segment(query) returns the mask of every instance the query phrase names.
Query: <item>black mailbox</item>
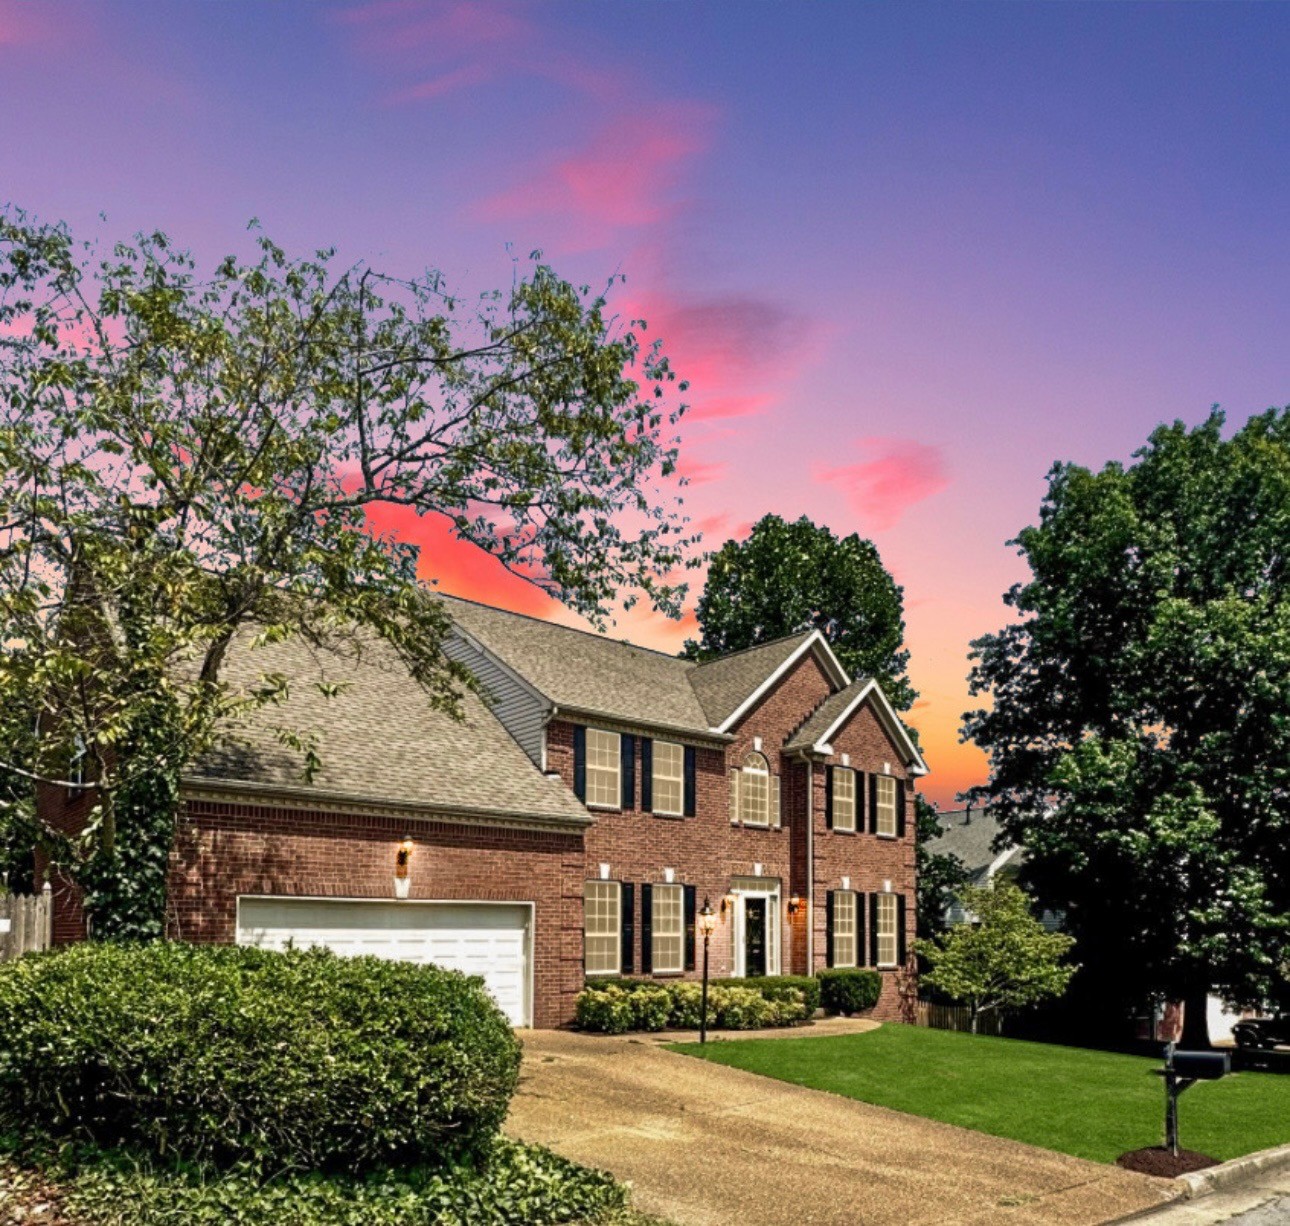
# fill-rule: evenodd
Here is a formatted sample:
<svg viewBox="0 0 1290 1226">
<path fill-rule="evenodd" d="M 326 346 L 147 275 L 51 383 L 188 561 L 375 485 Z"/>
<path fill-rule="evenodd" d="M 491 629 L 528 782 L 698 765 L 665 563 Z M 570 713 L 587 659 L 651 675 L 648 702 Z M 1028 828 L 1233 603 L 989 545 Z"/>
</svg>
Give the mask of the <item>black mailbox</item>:
<svg viewBox="0 0 1290 1226">
<path fill-rule="evenodd" d="M 1179 1078 L 1193 1080 L 1217 1080 L 1230 1073 L 1230 1055 L 1224 1052 L 1184 1051 L 1176 1050 L 1172 1053 L 1172 1070 Z"/>
</svg>

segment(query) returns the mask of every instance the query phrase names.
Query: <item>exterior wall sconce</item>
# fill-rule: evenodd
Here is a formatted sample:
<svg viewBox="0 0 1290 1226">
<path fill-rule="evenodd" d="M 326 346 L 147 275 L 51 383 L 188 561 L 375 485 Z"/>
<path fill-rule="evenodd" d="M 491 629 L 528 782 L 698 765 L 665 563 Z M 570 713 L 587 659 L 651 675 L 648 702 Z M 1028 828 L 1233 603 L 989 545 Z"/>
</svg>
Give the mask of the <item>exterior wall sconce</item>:
<svg viewBox="0 0 1290 1226">
<path fill-rule="evenodd" d="M 396 898 L 405 899 L 409 896 L 410 884 L 410 862 L 413 850 L 413 841 L 410 835 L 405 835 L 400 843 L 396 856 L 396 865 L 394 883 Z"/>
<path fill-rule="evenodd" d="M 727 917 L 727 912 L 733 910 L 735 903 L 735 896 L 731 893 L 722 897 L 720 905 L 720 914 L 723 920 Z"/>
<path fill-rule="evenodd" d="M 789 916 L 794 916 L 798 913 L 802 906 L 802 901 L 799 895 L 795 894 L 789 898 L 787 906 Z"/>
</svg>

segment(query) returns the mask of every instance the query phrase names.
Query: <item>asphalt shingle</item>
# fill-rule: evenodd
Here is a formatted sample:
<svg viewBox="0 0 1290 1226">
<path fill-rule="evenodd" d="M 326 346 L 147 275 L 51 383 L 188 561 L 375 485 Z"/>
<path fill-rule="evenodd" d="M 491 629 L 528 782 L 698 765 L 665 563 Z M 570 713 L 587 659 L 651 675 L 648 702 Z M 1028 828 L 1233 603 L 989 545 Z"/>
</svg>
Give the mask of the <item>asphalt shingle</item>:
<svg viewBox="0 0 1290 1226">
<path fill-rule="evenodd" d="M 689 681 L 706 717 L 714 727 L 719 726 L 810 637 L 813 631 L 807 630 L 718 658 L 695 667 L 689 675 Z"/>
</svg>

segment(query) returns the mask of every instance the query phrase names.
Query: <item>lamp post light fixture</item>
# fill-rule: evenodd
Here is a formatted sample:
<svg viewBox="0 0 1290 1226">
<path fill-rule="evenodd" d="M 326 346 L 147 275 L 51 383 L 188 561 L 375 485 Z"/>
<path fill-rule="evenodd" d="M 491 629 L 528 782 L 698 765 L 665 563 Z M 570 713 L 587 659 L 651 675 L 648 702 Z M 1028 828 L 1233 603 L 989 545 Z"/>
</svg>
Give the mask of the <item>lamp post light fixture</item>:
<svg viewBox="0 0 1290 1226">
<path fill-rule="evenodd" d="M 708 1008 L 709 949 L 711 936 L 717 921 L 717 916 L 710 904 L 710 900 L 706 896 L 698 917 L 698 925 L 703 938 L 703 964 L 702 975 L 700 1045 L 706 1044 Z"/>
</svg>

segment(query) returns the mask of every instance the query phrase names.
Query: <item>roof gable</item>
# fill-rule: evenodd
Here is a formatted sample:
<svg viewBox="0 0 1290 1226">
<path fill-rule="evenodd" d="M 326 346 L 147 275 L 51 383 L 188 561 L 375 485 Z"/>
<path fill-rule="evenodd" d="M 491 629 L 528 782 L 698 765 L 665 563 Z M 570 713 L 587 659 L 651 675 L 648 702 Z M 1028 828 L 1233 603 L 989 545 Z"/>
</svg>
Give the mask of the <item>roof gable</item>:
<svg viewBox="0 0 1290 1226">
<path fill-rule="evenodd" d="M 830 741 L 865 703 L 869 703 L 882 726 L 895 743 L 914 775 L 928 774 L 928 768 L 910 734 L 877 682 L 871 678 L 857 678 L 844 688 L 829 696 L 803 724 L 784 746 L 785 752 L 810 752 L 824 754 L 831 752 Z"/>
</svg>

